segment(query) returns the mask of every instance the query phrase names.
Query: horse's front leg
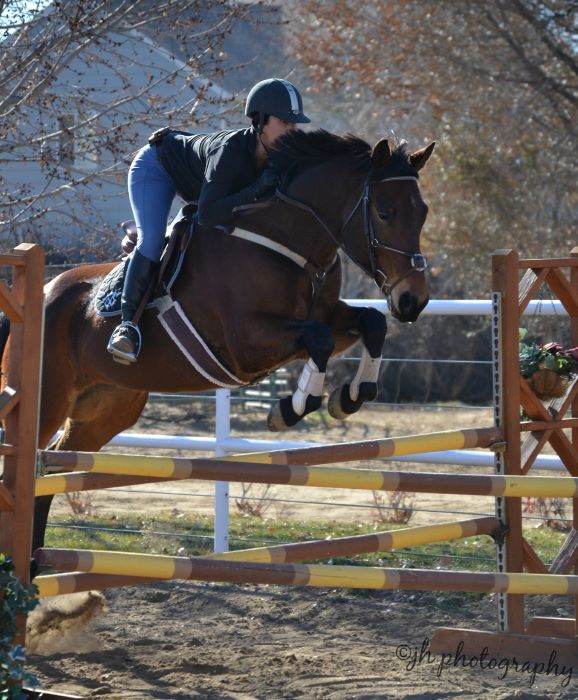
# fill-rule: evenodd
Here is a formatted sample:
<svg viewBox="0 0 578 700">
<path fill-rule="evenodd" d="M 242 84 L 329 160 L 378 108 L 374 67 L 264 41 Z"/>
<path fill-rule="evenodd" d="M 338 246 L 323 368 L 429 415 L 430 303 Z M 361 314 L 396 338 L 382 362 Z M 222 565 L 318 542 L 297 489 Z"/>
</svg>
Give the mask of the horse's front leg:
<svg viewBox="0 0 578 700">
<path fill-rule="evenodd" d="M 344 419 L 359 410 L 364 402 L 375 400 L 378 392 L 378 379 L 382 356 L 382 351 L 387 331 L 387 325 L 385 316 L 375 309 L 366 307 L 360 308 L 349 307 L 341 301 L 342 307 L 337 311 L 342 314 L 336 320 L 339 330 L 350 334 L 354 331 L 358 331 L 363 345 L 362 354 L 356 375 L 351 382 L 335 389 L 329 397 L 327 408 L 330 415 L 337 419 Z M 344 322 L 347 318 L 352 325 L 348 328 Z M 349 338 L 348 345 L 352 344 Z"/>
<path fill-rule="evenodd" d="M 320 408 L 327 364 L 335 346 L 331 330 L 326 324 L 318 321 L 297 322 L 302 329 L 298 339 L 298 347 L 306 351 L 309 357 L 301 372 L 296 390 L 291 396 L 285 397 L 273 405 L 267 420 L 267 425 L 271 431 L 281 431 L 293 426 L 301 420 L 307 414 Z"/>
</svg>

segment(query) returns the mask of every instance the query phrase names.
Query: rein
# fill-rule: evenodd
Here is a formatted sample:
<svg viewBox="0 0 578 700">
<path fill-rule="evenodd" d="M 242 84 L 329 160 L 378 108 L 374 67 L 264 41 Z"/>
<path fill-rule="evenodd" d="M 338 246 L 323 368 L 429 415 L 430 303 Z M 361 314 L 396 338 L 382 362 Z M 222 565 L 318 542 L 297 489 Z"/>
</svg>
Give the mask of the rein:
<svg viewBox="0 0 578 700">
<path fill-rule="evenodd" d="M 369 175 L 365 182 L 361 195 L 346 219 L 340 231 L 339 237 L 335 235 L 324 221 L 311 206 L 299 200 L 293 198 L 278 190 L 276 194 L 277 198 L 312 215 L 334 242 L 341 249 L 367 274 L 375 278 L 378 274 L 382 276 L 383 282 L 379 287 L 381 292 L 390 295 L 397 284 L 414 272 L 423 271 L 427 268 L 427 262 L 425 256 L 418 252 L 409 252 L 381 243 L 375 233 L 370 210 L 370 189 L 371 183 Z M 368 243 L 369 257 L 371 267 L 369 268 L 349 254 L 342 241 L 343 235 L 355 214 L 363 203 L 364 233 Z M 378 264 L 376 255 L 376 251 L 382 249 L 410 258 L 411 266 L 393 285 L 388 284 L 388 277 Z M 396 176 L 382 179 L 374 182 L 403 181 L 418 181 L 416 176 Z"/>
</svg>

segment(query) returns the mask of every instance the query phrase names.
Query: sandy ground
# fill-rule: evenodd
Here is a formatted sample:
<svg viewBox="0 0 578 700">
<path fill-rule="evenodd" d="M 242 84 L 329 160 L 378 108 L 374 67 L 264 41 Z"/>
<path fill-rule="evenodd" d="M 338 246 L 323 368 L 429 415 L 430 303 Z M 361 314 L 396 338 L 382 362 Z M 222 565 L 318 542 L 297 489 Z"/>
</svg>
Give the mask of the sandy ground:
<svg viewBox="0 0 578 700">
<path fill-rule="evenodd" d="M 108 610 L 98 615 L 91 628 L 73 626 L 68 636 L 58 635 L 56 650 L 48 656 L 30 655 L 30 664 L 47 688 L 89 697 L 191 699 L 237 700 L 290 698 L 431 700 L 436 698 L 575 699 L 578 694 L 573 669 L 552 666 L 549 673 L 533 675 L 533 668 L 514 668 L 514 651 L 493 661 L 487 658 L 481 670 L 476 659 L 460 657 L 455 650 L 447 657 L 427 653 L 432 632 L 440 625 L 493 630 L 495 603 L 490 597 L 478 602 L 454 595 L 451 601 L 442 594 L 298 589 L 194 583 L 166 582 L 105 592 Z M 541 613 L 556 614 L 563 602 L 551 599 Z"/>
<path fill-rule="evenodd" d="M 284 698 L 326 698 L 334 700 L 384 698 L 423 700 L 434 698 L 577 698 L 578 692 L 571 669 L 556 669 L 534 676 L 531 669 L 516 670 L 510 657 L 480 668 L 476 661 L 427 655 L 427 642 L 438 625 L 494 630 L 496 602 L 491 595 L 479 600 L 468 596 L 392 591 L 353 591 L 177 582 L 162 582 L 139 587 L 111 590 L 92 598 L 82 622 L 72 615 L 79 602 L 68 596 L 42 604 L 57 606 L 56 618 L 69 622 L 32 639 L 37 651 L 29 654 L 29 665 L 46 689 L 77 693 L 84 697 L 131 698 L 208 698 L 238 700 Z M 375 409 L 344 425 L 310 421 L 307 427 L 290 432 L 288 439 L 338 442 L 492 424 L 490 411 L 473 410 L 450 412 L 441 409 L 426 412 Z M 189 482 L 155 487 L 91 494 L 91 506 L 97 513 L 135 511 L 212 512 L 211 496 L 184 496 L 184 492 L 210 494 L 209 483 Z M 305 489 L 298 492 L 278 488 L 275 498 L 316 500 L 316 504 L 273 503 L 266 516 L 344 518 L 371 523 L 374 514 L 368 493 Z M 148 408 L 135 430 L 187 434 L 210 434 L 213 418 L 195 409 L 155 405 Z M 417 508 L 427 510 L 416 514 L 410 524 L 456 519 L 445 510 L 467 513 L 493 512 L 493 502 L 464 497 L 418 496 L 413 499 Z M 268 438 L 261 415 L 241 414 L 233 419 L 233 434 Z M 532 599 L 530 604 L 542 614 L 572 616 L 568 598 Z M 62 499 L 54 511 L 53 518 L 71 510 Z M 413 465 L 391 463 L 391 469 L 413 469 Z"/>
</svg>

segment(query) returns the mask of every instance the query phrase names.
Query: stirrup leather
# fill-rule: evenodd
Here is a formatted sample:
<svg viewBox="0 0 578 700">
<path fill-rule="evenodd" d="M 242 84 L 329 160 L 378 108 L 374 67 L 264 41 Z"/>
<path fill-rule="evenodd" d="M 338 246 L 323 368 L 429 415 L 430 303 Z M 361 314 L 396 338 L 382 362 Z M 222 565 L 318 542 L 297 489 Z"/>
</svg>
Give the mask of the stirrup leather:
<svg viewBox="0 0 578 700">
<path fill-rule="evenodd" d="M 129 321 L 125 321 L 116 327 L 112 334 L 108 344 L 107 349 L 113 356 L 116 361 L 124 364 L 135 363 L 139 354 L 142 343 L 142 338 L 140 330 L 138 326 Z"/>
</svg>

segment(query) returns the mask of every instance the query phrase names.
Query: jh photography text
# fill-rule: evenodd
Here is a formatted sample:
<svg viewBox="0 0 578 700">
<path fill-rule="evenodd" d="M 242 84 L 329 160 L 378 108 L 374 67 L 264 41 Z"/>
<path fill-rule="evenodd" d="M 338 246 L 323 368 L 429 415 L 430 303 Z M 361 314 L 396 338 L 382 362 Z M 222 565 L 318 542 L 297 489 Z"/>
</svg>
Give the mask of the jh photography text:
<svg viewBox="0 0 578 700">
<path fill-rule="evenodd" d="M 410 671 L 422 664 L 433 665 L 436 669 L 436 676 L 441 677 L 443 673 L 452 669 L 479 669 L 483 671 L 500 671 L 499 680 L 505 679 L 509 674 L 524 674 L 529 676 L 529 685 L 533 686 L 538 676 L 552 676 L 559 679 L 562 687 L 568 687 L 573 674 L 573 667 L 556 662 L 557 653 L 554 649 L 550 654 L 547 662 L 540 662 L 518 661 L 515 656 L 511 657 L 496 658 L 491 656 L 487 647 L 483 648 L 479 655 L 467 655 L 463 653 L 464 643 L 460 640 L 454 652 L 435 654 L 429 651 L 430 640 L 426 637 L 422 642 L 421 646 L 404 644 L 397 646 L 396 651 L 396 657 L 405 663 L 406 670 Z"/>
</svg>

